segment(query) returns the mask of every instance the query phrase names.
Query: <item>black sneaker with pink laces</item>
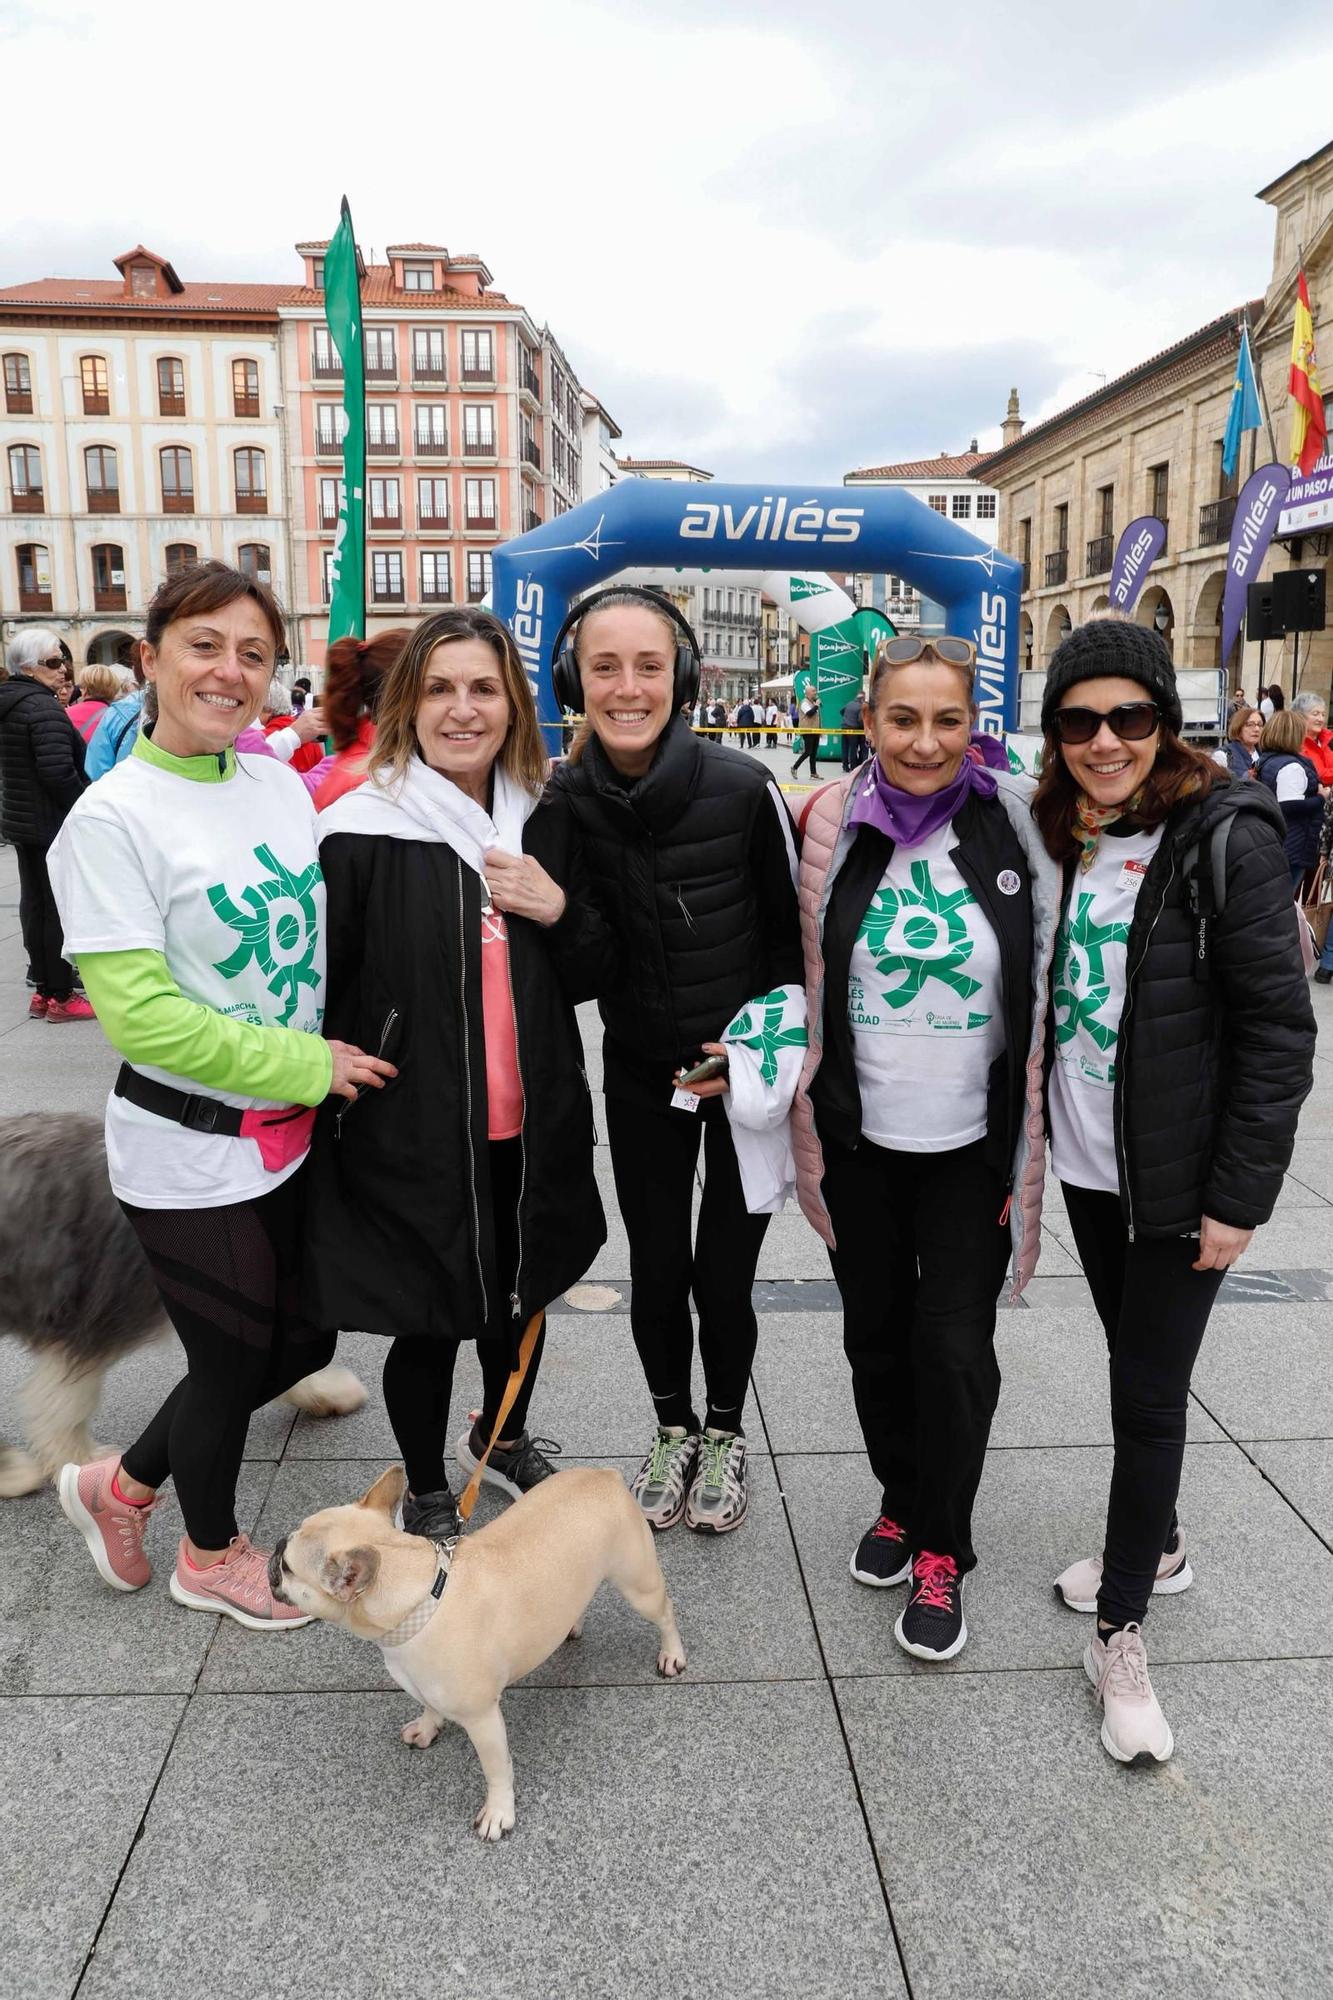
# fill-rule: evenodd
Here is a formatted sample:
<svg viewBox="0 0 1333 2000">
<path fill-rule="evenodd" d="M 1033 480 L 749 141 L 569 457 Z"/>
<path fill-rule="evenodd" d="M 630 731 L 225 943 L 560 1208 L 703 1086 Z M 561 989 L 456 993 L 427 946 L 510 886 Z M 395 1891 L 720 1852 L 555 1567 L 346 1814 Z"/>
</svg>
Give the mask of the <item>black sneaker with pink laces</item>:
<svg viewBox="0 0 1333 2000">
<path fill-rule="evenodd" d="M 934 1663 L 954 1658 L 966 1644 L 967 1630 L 962 1605 L 963 1578 L 953 1557 L 922 1550 L 913 1564 L 911 1588 L 907 1605 L 895 1624 L 895 1636 L 904 1650 L 915 1657 Z"/>
<path fill-rule="evenodd" d="M 899 1523 L 882 1512 L 862 1537 L 850 1561 L 850 1573 L 857 1581 L 874 1588 L 887 1588 L 903 1582 L 912 1571 L 912 1557 L 905 1530 Z"/>
</svg>

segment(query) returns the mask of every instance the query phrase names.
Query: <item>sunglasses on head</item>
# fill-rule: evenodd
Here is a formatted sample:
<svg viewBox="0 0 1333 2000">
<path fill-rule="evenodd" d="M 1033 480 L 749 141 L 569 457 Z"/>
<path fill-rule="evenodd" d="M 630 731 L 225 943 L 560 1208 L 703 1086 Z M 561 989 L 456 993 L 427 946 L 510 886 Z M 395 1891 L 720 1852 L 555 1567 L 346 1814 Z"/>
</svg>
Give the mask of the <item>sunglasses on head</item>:
<svg viewBox="0 0 1333 2000">
<path fill-rule="evenodd" d="M 1149 738 L 1160 725 L 1161 717 L 1158 705 L 1149 701 L 1121 703 L 1107 712 L 1080 707 L 1070 707 L 1057 710 L 1053 718 L 1054 734 L 1060 742 L 1067 744 L 1085 744 L 1095 737 L 1104 722 L 1121 741 L 1137 741 Z"/>
<path fill-rule="evenodd" d="M 883 641 L 878 652 L 878 659 L 894 666 L 911 664 L 930 651 L 943 662 L 953 665 L 973 667 L 976 660 L 976 647 L 971 641 L 942 635 L 937 637 L 895 637 Z"/>
</svg>

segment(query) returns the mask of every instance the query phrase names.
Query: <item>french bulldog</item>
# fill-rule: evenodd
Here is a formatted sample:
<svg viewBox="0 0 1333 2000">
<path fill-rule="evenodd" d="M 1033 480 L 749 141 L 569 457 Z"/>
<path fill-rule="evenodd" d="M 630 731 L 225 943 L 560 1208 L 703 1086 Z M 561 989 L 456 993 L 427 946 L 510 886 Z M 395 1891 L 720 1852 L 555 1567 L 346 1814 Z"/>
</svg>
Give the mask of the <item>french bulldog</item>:
<svg viewBox="0 0 1333 2000">
<path fill-rule="evenodd" d="M 405 1743 L 427 1749 L 447 1719 L 465 1728 L 480 1761 L 488 1790 L 473 1825 L 482 1840 L 497 1841 L 515 1826 L 513 1771 L 499 1701 L 505 1688 L 535 1669 L 567 1639 L 579 1638 L 586 1609 L 602 1582 L 610 1581 L 635 1611 L 659 1628 L 658 1673 L 670 1679 L 684 1671 L 686 1657 L 650 1530 L 618 1472 L 605 1468 L 569 1468 L 540 1483 L 492 1521 L 447 1549 L 396 1529 L 393 1518 L 407 1484 L 401 1467 L 390 1467 L 355 1504 L 329 1508 L 311 1516 L 274 1548 L 268 1571 L 275 1595 L 309 1614 L 379 1645 L 390 1674 L 423 1708 L 400 1732 Z"/>
</svg>

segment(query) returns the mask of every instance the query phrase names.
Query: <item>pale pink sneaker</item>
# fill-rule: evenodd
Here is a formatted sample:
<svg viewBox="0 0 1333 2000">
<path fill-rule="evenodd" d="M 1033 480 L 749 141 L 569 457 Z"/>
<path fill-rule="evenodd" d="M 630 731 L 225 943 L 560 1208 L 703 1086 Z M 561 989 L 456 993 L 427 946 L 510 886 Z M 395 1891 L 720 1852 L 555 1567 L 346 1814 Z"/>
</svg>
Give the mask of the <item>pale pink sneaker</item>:
<svg viewBox="0 0 1333 2000">
<path fill-rule="evenodd" d="M 1055 1579 L 1054 1589 L 1069 1609 L 1082 1613 L 1094 1614 L 1103 1571 L 1103 1559 L 1099 1556 L 1075 1562 Z M 1183 1592 L 1194 1582 L 1194 1575 L 1186 1554 L 1183 1529 L 1178 1529 L 1175 1545 L 1162 1556 L 1153 1586 L 1153 1594 L 1169 1595 Z"/>
<path fill-rule="evenodd" d="M 112 1587 L 125 1592 L 141 1589 L 151 1578 L 151 1568 L 142 1549 L 148 1518 L 157 1504 L 156 1500 L 139 1507 L 116 1498 L 112 1482 L 121 1462 L 117 1454 L 82 1466 L 70 1462 L 61 1469 L 58 1482 L 59 1503 L 67 1519 L 81 1532 L 101 1576 Z"/>
<path fill-rule="evenodd" d="M 182 1606 L 228 1615 L 249 1630 L 294 1629 L 312 1622 L 311 1616 L 273 1598 L 268 1576 L 268 1552 L 255 1549 L 244 1533 L 235 1536 L 224 1559 L 200 1570 L 188 1561 L 184 1537 L 180 1542 L 175 1569 L 168 1584 L 171 1596 Z"/>
<path fill-rule="evenodd" d="M 1169 1760 L 1174 1749 L 1173 1735 L 1150 1684 L 1146 1651 L 1140 1625 L 1131 1624 L 1103 1639 L 1097 1632 L 1085 1651 L 1084 1667 L 1103 1707 L 1101 1742 L 1110 1755 L 1122 1764 Z"/>
</svg>

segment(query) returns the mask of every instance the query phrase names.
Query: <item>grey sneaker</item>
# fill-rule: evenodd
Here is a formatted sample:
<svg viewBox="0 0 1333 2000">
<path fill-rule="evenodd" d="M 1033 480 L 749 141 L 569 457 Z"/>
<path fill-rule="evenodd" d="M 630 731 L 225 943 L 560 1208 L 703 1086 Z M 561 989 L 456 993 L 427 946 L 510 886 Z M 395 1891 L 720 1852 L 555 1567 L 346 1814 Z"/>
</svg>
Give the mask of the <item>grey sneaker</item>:
<svg viewBox="0 0 1333 2000">
<path fill-rule="evenodd" d="M 660 1532 L 674 1526 L 685 1512 L 687 1488 L 694 1472 L 701 1443 L 698 1433 L 689 1433 L 682 1427 L 660 1426 L 654 1444 L 631 1482 L 630 1490 L 650 1526 Z"/>
<path fill-rule="evenodd" d="M 741 1525 L 748 1509 L 748 1481 L 745 1438 L 736 1434 L 710 1429 L 705 1430 L 700 1445 L 697 1465 L 685 1506 L 686 1526 L 695 1532 L 717 1534 L 730 1532 Z"/>
<path fill-rule="evenodd" d="M 447 1487 L 418 1495 L 405 1494 L 401 1507 L 401 1526 L 404 1533 L 429 1539 L 438 1544 L 458 1539 L 461 1533 L 461 1524 L 456 1495 Z"/>
<path fill-rule="evenodd" d="M 562 1446 L 548 1438 L 533 1438 L 525 1429 L 508 1449 L 494 1447 L 481 1474 L 483 1483 L 495 1485 L 515 1499 L 557 1472 L 548 1455 L 560 1455 Z M 478 1427 L 479 1413 L 472 1413 L 472 1429 L 457 1441 L 456 1454 L 459 1464 L 471 1477 L 485 1449 L 485 1439 Z"/>
</svg>

